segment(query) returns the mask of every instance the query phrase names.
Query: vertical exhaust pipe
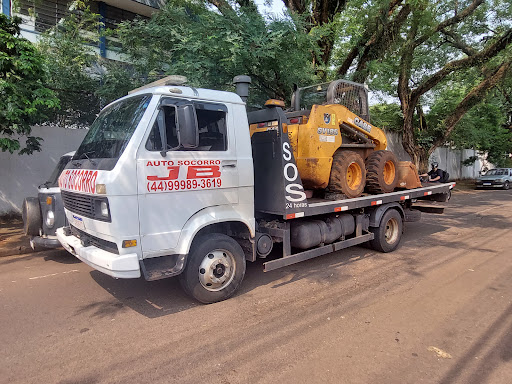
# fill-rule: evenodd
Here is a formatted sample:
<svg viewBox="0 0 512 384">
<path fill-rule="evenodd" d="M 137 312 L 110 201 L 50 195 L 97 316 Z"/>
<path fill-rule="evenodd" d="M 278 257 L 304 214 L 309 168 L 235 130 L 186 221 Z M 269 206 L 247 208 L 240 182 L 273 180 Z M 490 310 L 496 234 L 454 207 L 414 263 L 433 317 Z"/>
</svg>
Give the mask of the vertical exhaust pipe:
<svg viewBox="0 0 512 384">
<path fill-rule="evenodd" d="M 248 102 L 247 101 L 249 94 L 249 86 L 251 83 L 251 79 L 249 76 L 243 75 L 238 75 L 233 78 L 233 83 L 235 84 L 236 88 L 236 93 L 240 96 L 243 101 L 244 102 Z"/>
</svg>

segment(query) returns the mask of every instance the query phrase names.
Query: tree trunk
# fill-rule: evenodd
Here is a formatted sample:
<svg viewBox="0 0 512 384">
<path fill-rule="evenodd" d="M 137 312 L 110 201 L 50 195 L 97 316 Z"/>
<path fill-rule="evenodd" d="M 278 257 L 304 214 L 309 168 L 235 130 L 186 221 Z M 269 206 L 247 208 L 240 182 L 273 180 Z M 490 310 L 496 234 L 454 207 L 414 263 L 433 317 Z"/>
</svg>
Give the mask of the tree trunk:
<svg viewBox="0 0 512 384">
<path fill-rule="evenodd" d="M 416 164 L 417 169 L 420 174 L 427 173 L 429 170 L 429 158 L 430 156 L 428 151 L 422 148 L 418 148 L 418 164 Z"/>
</svg>

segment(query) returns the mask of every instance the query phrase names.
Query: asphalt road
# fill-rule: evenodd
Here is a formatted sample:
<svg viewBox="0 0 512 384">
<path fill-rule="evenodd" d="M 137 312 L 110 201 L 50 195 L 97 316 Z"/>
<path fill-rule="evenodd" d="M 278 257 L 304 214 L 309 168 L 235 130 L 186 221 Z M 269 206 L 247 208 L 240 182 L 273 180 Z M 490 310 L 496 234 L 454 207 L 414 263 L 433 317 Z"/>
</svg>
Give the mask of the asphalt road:
<svg viewBox="0 0 512 384">
<path fill-rule="evenodd" d="M 401 247 L 393 253 L 384 254 L 357 247 L 263 274 L 261 262 L 249 265 L 241 291 L 231 300 L 206 306 L 197 304 L 183 294 L 176 279 L 151 282 L 140 280 L 115 280 L 91 269 L 63 251 L 51 251 L 0 258 L 0 382 L 15 383 L 202 383 L 459 383 L 472 384 L 512 382 L 512 191 L 462 191 L 455 193 L 444 215 L 424 215 L 421 222 L 407 224 Z"/>
</svg>

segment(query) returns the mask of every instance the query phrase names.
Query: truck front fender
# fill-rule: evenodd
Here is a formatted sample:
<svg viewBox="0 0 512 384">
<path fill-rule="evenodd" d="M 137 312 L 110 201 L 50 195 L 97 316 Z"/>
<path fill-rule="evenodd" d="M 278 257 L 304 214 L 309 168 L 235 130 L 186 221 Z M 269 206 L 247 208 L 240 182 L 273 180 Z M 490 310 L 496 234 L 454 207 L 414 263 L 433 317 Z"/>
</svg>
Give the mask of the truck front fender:
<svg viewBox="0 0 512 384">
<path fill-rule="evenodd" d="M 213 224 L 225 222 L 239 222 L 244 224 L 247 228 L 252 238 L 255 236 L 255 221 L 253 214 L 247 215 L 247 212 L 241 212 L 232 206 L 224 205 L 220 206 L 209 207 L 195 213 L 186 223 L 181 232 L 178 244 L 173 253 L 180 254 L 188 254 L 193 240 L 198 232 L 203 228 Z"/>
</svg>

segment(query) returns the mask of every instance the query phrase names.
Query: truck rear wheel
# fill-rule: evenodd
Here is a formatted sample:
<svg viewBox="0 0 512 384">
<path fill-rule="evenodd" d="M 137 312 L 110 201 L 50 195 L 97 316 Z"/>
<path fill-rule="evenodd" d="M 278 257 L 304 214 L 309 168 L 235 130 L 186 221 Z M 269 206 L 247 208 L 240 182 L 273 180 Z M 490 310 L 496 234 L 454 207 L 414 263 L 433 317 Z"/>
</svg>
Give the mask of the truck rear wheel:
<svg viewBox="0 0 512 384">
<path fill-rule="evenodd" d="M 394 209 L 389 209 L 382 217 L 379 227 L 370 227 L 370 231 L 374 233 L 374 239 L 369 242 L 369 244 L 372 248 L 381 252 L 392 252 L 397 248 L 400 242 L 403 230 L 403 221 L 399 212 Z"/>
<path fill-rule="evenodd" d="M 38 236 L 40 235 L 39 231 L 42 226 L 42 220 L 40 204 L 38 198 L 32 197 L 28 197 L 24 199 L 22 207 L 22 217 L 24 226 L 23 227 L 25 234 L 29 236 Z"/>
<path fill-rule="evenodd" d="M 233 295 L 241 283 L 244 277 L 246 268 L 245 256 L 241 247 L 235 240 L 228 236 L 217 233 L 199 237 L 195 240 L 188 257 L 187 265 L 184 271 L 180 276 L 180 282 L 186 293 L 202 303 L 209 304 L 227 299 Z"/>
<path fill-rule="evenodd" d="M 396 157 L 392 152 L 385 150 L 380 150 L 371 153 L 366 160 L 366 187 L 369 193 L 386 193 L 393 192 L 398 182 L 398 161 Z"/>
<path fill-rule="evenodd" d="M 365 188 L 366 172 L 364 162 L 360 155 L 352 151 L 338 151 L 333 156 L 333 160 L 328 188 L 332 192 L 341 193 L 350 198 L 359 197 Z"/>
</svg>

